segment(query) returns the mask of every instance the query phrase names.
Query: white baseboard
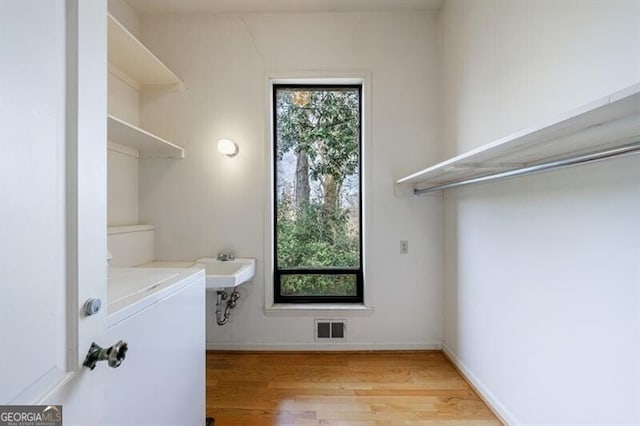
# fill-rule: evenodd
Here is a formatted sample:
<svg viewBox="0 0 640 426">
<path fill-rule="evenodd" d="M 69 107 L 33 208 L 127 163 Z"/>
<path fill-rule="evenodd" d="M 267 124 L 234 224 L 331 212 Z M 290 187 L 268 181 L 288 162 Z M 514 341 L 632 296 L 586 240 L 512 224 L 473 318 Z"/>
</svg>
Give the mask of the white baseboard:
<svg viewBox="0 0 640 426">
<path fill-rule="evenodd" d="M 429 342 L 398 344 L 384 344 L 376 343 L 372 344 L 350 343 L 288 343 L 284 344 L 262 343 L 239 343 L 207 342 L 206 347 L 207 350 L 223 350 L 246 351 L 365 351 L 388 350 L 441 350 L 442 346 L 442 342 L 438 341 L 436 342 Z"/>
<path fill-rule="evenodd" d="M 499 419 L 506 425 L 515 425 L 520 424 L 511 413 L 495 396 L 492 392 L 483 385 L 480 381 L 458 357 L 443 343 L 442 346 L 442 351 L 447 358 L 452 362 L 457 370 L 462 374 L 464 378 L 471 386 L 480 397 L 489 407 Z"/>
</svg>

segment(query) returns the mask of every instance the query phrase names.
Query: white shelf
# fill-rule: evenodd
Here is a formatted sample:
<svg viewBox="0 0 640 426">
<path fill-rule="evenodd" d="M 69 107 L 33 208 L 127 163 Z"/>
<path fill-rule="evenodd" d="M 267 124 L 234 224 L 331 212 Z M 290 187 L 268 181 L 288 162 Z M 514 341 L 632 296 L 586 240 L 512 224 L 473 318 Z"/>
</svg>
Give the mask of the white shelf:
<svg viewBox="0 0 640 426">
<path fill-rule="evenodd" d="M 519 174 L 515 171 L 535 171 L 542 168 L 536 166 L 597 152 L 624 147 L 634 143 L 640 143 L 640 83 L 595 101 L 546 123 L 516 133 L 409 175 L 395 182 L 401 186 L 409 186 L 412 191 L 428 192 L 444 185 L 461 186 L 471 180 L 487 180 L 493 176 Z M 619 151 L 632 151 L 625 148 Z"/>
<path fill-rule="evenodd" d="M 143 225 L 129 225 L 107 226 L 107 235 L 114 235 L 126 233 L 141 232 L 150 231 L 155 230 L 155 226 L 151 225 L 147 225 L 141 224 Z"/>
<path fill-rule="evenodd" d="M 113 116 L 109 115 L 107 118 L 107 135 L 109 141 L 118 143 L 138 150 L 140 158 L 175 158 L 179 159 L 184 158 L 184 152 L 183 148 Z"/>
<path fill-rule="evenodd" d="M 176 75 L 110 14 L 108 14 L 108 52 L 109 70 L 138 89 L 142 86 L 149 85 L 165 85 L 180 87 L 181 81 Z"/>
</svg>

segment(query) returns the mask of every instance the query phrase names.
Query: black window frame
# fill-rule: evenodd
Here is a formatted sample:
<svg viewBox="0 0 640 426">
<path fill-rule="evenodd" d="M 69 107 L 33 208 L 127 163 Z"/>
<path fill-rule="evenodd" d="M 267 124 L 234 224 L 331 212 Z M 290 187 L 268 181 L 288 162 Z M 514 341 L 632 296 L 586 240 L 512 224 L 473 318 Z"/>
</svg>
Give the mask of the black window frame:
<svg viewBox="0 0 640 426">
<path fill-rule="evenodd" d="M 329 304 L 333 303 L 360 304 L 364 303 L 364 275 L 363 271 L 364 259 L 363 241 L 364 237 L 363 214 L 363 160 L 364 156 L 363 135 L 363 104 L 362 99 L 363 83 L 351 84 L 312 84 L 272 83 L 272 126 L 273 130 L 272 141 L 272 156 L 273 186 L 272 190 L 273 202 L 273 221 L 272 225 L 273 239 L 272 243 L 273 255 L 273 281 L 274 303 L 310 303 Z M 338 90 L 347 89 L 354 89 L 358 90 L 359 112 L 359 156 L 358 160 L 359 206 L 359 267 L 343 268 L 312 268 L 308 267 L 292 268 L 278 268 L 277 261 L 278 257 L 277 212 L 278 199 L 277 194 L 278 183 L 277 176 L 277 151 L 278 147 L 277 132 L 277 98 L 276 94 L 278 89 Z M 356 282 L 356 295 L 351 296 L 341 295 L 281 295 L 281 277 L 287 275 L 354 275 Z"/>
</svg>

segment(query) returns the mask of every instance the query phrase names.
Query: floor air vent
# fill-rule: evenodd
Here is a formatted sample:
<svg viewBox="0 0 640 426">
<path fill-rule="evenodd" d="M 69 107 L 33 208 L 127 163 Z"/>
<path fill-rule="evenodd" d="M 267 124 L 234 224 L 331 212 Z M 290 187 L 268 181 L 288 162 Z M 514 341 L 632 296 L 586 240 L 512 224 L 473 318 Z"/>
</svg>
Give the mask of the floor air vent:
<svg viewBox="0 0 640 426">
<path fill-rule="evenodd" d="M 331 339 L 345 339 L 346 335 L 346 320 L 337 320 L 315 319 L 315 336 L 316 340 L 321 341 Z"/>
</svg>

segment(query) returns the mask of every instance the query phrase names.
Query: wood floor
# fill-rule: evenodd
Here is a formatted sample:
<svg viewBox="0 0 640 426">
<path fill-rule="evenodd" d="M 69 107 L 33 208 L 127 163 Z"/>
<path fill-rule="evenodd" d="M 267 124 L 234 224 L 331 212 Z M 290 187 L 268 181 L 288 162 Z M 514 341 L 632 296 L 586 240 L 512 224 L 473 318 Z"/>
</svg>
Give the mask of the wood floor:
<svg viewBox="0 0 640 426">
<path fill-rule="evenodd" d="M 217 426 L 330 425 L 501 425 L 497 419 L 441 353 L 435 352 L 306 353 L 207 352 L 207 416 L 215 417 Z"/>
</svg>

